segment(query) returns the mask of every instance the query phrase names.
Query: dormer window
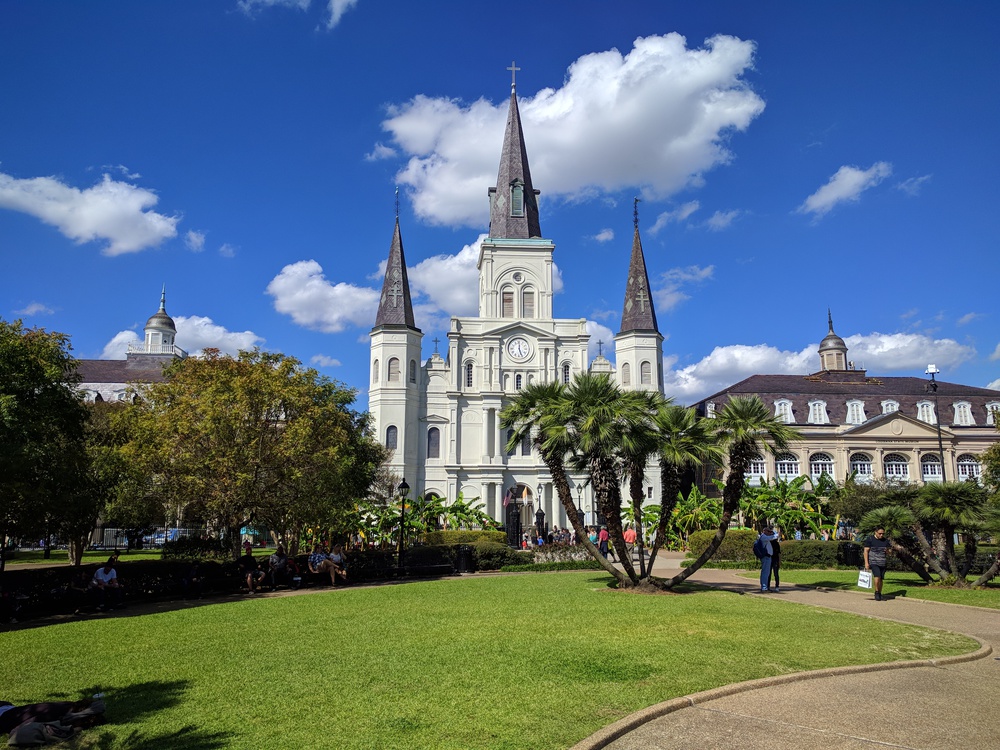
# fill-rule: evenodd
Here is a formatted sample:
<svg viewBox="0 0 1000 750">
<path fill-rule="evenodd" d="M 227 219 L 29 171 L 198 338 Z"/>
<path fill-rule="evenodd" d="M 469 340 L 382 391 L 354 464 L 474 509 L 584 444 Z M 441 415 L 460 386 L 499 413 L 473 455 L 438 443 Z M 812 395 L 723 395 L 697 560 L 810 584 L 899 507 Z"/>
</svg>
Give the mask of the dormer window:
<svg viewBox="0 0 1000 750">
<path fill-rule="evenodd" d="M 995 413 L 1000 410 L 1000 402 L 993 401 L 986 404 L 986 425 L 995 426 L 996 422 Z"/>
<path fill-rule="evenodd" d="M 865 414 L 864 402 L 859 400 L 851 400 L 846 403 L 847 416 L 846 420 L 848 424 L 857 425 L 863 424 L 867 418 Z"/>
<path fill-rule="evenodd" d="M 895 400 L 886 400 L 881 403 L 882 409 L 882 414 L 887 414 L 891 413 L 898 412 L 899 408 L 899 403 Z"/>
<path fill-rule="evenodd" d="M 937 424 L 937 420 L 934 408 L 934 403 L 930 401 L 922 401 L 917 403 L 917 417 L 919 420 L 929 424 Z"/>
<path fill-rule="evenodd" d="M 523 183 L 519 180 L 515 180 L 511 186 L 511 194 L 510 208 L 512 217 L 524 217 L 524 190 Z"/>
<path fill-rule="evenodd" d="M 970 402 L 962 401 L 953 403 L 954 415 L 954 424 L 964 426 L 974 426 L 975 424 L 972 414 L 971 406 Z"/>
<path fill-rule="evenodd" d="M 792 410 L 792 401 L 785 399 L 779 399 L 774 402 L 775 410 L 774 416 L 779 421 L 786 423 L 793 423 Z"/>
<path fill-rule="evenodd" d="M 829 424 L 829 420 L 826 408 L 826 402 L 819 400 L 813 400 L 808 402 L 809 410 L 809 424 Z"/>
</svg>

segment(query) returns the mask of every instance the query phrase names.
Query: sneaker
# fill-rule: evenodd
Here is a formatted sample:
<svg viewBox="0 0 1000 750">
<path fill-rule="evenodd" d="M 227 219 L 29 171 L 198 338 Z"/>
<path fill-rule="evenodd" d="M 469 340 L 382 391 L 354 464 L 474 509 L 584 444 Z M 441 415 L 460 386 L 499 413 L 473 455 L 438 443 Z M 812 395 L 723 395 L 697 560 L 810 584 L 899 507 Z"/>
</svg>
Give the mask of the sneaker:
<svg viewBox="0 0 1000 750">
<path fill-rule="evenodd" d="M 875 601 L 882 601 L 882 597 L 880 593 L 879 592 L 875 592 L 874 599 L 875 597 Z"/>
<path fill-rule="evenodd" d="M 776 593 L 780 593 L 780 588 L 777 586 L 776 586 L 771 590 Z"/>
<path fill-rule="evenodd" d="M 767 587 L 761 587 L 761 591 L 762 593 L 766 593 L 770 591 L 769 590 Z"/>
</svg>

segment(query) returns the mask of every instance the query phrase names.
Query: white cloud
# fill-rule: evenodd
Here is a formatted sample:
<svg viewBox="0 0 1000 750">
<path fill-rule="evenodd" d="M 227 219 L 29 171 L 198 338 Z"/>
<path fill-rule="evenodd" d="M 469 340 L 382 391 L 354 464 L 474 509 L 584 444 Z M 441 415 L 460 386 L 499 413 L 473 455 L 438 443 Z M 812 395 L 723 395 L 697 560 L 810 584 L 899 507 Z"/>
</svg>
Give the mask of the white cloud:
<svg viewBox="0 0 1000 750">
<path fill-rule="evenodd" d="M 977 319 L 984 317 L 981 313 L 970 312 L 960 317 L 957 321 L 957 325 L 962 326 L 966 325 L 972 322 Z"/>
<path fill-rule="evenodd" d="M 614 340 L 614 334 L 611 329 L 599 323 L 592 320 L 586 320 L 585 324 L 588 335 L 589 333 L 588 358 L 588 362 L 598 355 L 599 351 L 609 360 L 614 361 L 615 357 Z"/>
<path fill-rule="evenodd" d="M 699 284 L 712 278 L 714 271 L 714 266 L 701 267 L 693 265 L 691 266 L 674 268 L 662 273 L 654 283 L 656 287 L 652 290 L 656 309 L 665 312 L 672 309 L 682 302 L 690 298 L 688 294 L 682 291 L 683 286 Z"/>
<path fill-rule="evenodd" d="M 141 174 L 132 172 L 124 165 L 118 164 L 120 165 L 106 165 L 102 166 L 103 170 L 120 172 L 127 180 L 136 180 L 141 178 Z"/>
<path fill-rule="evenodd" d="M 251 16 L 262 9 L 274 7 L 287 7 L 303 11 L 309 9 L 312 0 L 238 0 L 237 6 L 246 13 Z M 324 23 L 325 29 L 330 30 L 337 26 L 343 15 L 357 4 L 358 0 L 327 0 L 326 7 L 328 17 Z"/>
<path fill-rule="evenodd" d="M 365 155 L 365 160 L 370 161 L 375 161 L 387 159 L 396 156 L 396 150 L 377 141 L 371 153 Z"/>
<path fill-rule="evenodd" d="M 193 230 L 189 230 L 185 235 L 185 244 L 192 252 L 202 252 L 205 244 L 205 233 Z"/>
<path fill-rule="evenodd" d="M 482 233 L 473 244 L 464 246 L 456 255 L 443 254 L 424 259 L 415 266 L 407 268 L 412 295 L 428 297 L 425 313 L 468 316 L 478 314 L 479 288 L 479 276 L 477 265 L 481 244 L 486 235 Z"/>
<path fill-rule="evenodd" d="M 712 231 L 721 231 L 727 228 L 732 224 L 734 220 L 740 216 L 742 212 L 739 210 L 733 210 L 729 211 L 716 211 L 706 222 L 707 228 Z"/>
<path fill-rule="evenodd" d="M 42 303 L 36 302 L 31 302 L 24 308 L 13 312 L 18 315 L 28 316 L 32 316 L 44 314 L 47 315 L 52 314 L 56 311 Z"/>
<path fill-rule="evenodd" d="M 329 0 L 328 6 L 329 16 L 327 23 L 327 29 L 332 29 L 338 24 L 345 13 L 349 10 L 357 5 L 358 0 Z"/>
<path fill-rule="evenodd" d="M 892 165 L 886 162 L 878 162 L 866 170 L 851 166 L 842 166 L 824 186 L 808 197 L 802 205 L 797 209 L 798 213 L 811 214 L 818 219 L 830 211 L 838 204 L 849 201 L 858 201 L 862 192 L 878 184 L 892 173 Z"/>
<path fill-rule="evenodd" d="M 675 396 L 680 403 L 691 404 L 755 374 L 806 374 L 819 370 L 818 341 L 797 352 L 780 350 L 767 344 L 718 346 L 708 356 L 696 363 L 675 370 L 676 358 L 664 358 L 666 394 Z M 866 368 L 873 374 L 918 369 L 922 371 L 929 360 L 952 368 L 973 357 L 976 350 L 950 339 L 934 339 L 923 335 L 902 333 L 892 334 L 873 333 L 868 335 L 853 335 L 844 339 L 849 349 L 848 357 L 860 368 Z M 1000 344 L 996 353 L 1000 359 Z"/>
<path fill-rule="evenodd" d="M 176 344 L 193 356 L 199 356 L 205 348 L 216 348 L 227 354 L 235 355 L 241 350 L 248 350 L 263 343 L 265 340 L 251 331 L 233 332 L 213 322 L 211 318 L 200 316 L 173 316 L 177 331 Z M 141 344 L 143 339 L 136 331 L 126 330 L 118 333 L 104 346 L 100 359 L 125 359 L 129 344 Z"/>
<path fill-rule="evenodd" d="M 996 390 L 1000 390 L 1000 379 L 992 381 L 984 387 L 989 389 Z"/>
<path fill-rule="evenodd" d="M 66 185 L 54 177 L 19 179 L 0 172 L 0 207 L 23 212 L 57 228 L 62 234 L 80 244 L 94 240 L 108 241 L 102 254 L 114 256 L 154 247 L 176 236 L 179 216 L 170 217 L 148 210 L 157 204 L 159 198 L 153 191 L 115 180 L 105 173 L 101 182 L 83 190 Z"/>
<path fill-rule="evenodd" d="M 308 260 L 286 265 L 281 271 L 267 286 L 266 292 L 274 298 L 274 307 L 278 312 L 289 315 L 298 324 L 304 327 L 329 333 L 339 332 L 350 326 L 370 327 L 374 322 L 378 306 L 379 290 L 342 283 L 334 284 L 327 280 L 319 263 L 313 260 Z"/>
<path fill-rule="evenodd" d="M 592 237 L 594 240 L 600 243 L 604 243 L 608 242 L 613 241 L 615 235 L 613 230 L 609 228 L 605 228 Z"/>
<path fill-rule="evenodd" d="M 218 252 L 220 256 L 227 258 L 233 258 L 236 254 L 236 248 L 229 243 L 223 243 L 219 248 Z"/>
<path fill-rule="evenodd" d="M 1000 360 L 1000 344 L 998 344 L 989 358 L 992 361 Z"/>
<path fill-rule="evenodd" d="M 342 363 L 337 359 L 325 355 L 317 354 L 312 357 L 310 361 L 311 363 L 320 367 L 339 367 Z"/>
<path fill-rule="evenodd" d="M 661 213 L 658 216 L 655 223 L 649 229 L 650 234 L 656 234 L 666 226 L 671 223 L 679 223 L 685 220 L 692 214 L 700 208 L 700 202 L 696 200 L 685 203 L 674 210 Z"/>
<path fill-rule="evenodd" d="M 615 49 L 584 55 L 571 64 L 561 88 L 547 88 L 518 100 L 529 152 L 545 156 L 531 161 L 533 181 L 548 196 L 570 200 L 611 194 L 625 188 L 638 187 L 646 197 L 661 199 L 702 181 L 705 172 L 732 159 L 725 142 L 732 131 L 743 130 L 763 111 L 764 102 L 741 77 L 753 64 L 754 43 L 727 36 L 709 38 L 701 48 L 687 49 L 685 38 L 676 33 L 637 39 L 626 56 Z M 409 101 L 389 108 L 383 127 L 409 160 L 396 179 L 407 187 L 416 213 L 434 224 L 483 226 L 487 219 L 486 189 L 495 182 L 500 140 L 508 108 L 506 100 L 496 105 L 482 99 L 467 105 L 456 100 L 418 95 Z"/>
<path fill-rule="evenodd" d="M 921 191 L 924 184 L 931 179 L 932 175 L 928 174 L 920 177 L 910 178 L 903 181 L 897 184 L 896 188 L 912 196 L 917 196 Z"/>
</svg>

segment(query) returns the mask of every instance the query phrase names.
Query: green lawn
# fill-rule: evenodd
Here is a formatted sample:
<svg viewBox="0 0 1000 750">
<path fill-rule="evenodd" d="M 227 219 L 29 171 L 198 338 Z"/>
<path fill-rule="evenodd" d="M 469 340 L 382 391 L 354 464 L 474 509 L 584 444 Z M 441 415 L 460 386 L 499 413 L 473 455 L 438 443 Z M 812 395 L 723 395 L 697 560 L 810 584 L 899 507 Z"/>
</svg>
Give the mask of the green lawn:
<svg viewBox="0 0 1000 750">
<path fill-rule="evenodd" d="M 747 679 L 830 666 L 932 657 L 973 651 L 979 644 L 960 636 L 775 601 L 711 591 L 669 595 L 633 595 L 609 590 L 607 575 L 586 572 L 474 578 L 330 591 L 281 598 L 247 599 L 160 614 L 76 622 L 0 634 L 0 682 L 13 702 L 37 701 L 101 690 L 107 694 L 109 724 L 84 734 L 103 748 L 420 748 L 564 748 L 634 710 L 673 697 Z"/>
<path fill-rule="evenodd" d="M 18 551 L 13 555 L 8 554 L 7 564 L 69 564 L 68 554 L 66 550 L 52 549 L 50 559 L 45 559 L 43 550 L 36 550 Z M 120 561 L 125 562 L 138 560 L 161 559 L 161 551 L 156 549 L 149 550 L 138 550 L 127 552 L 120 550 Z M 86 550 L 83 556 L 83 565 L 95 565 L 105 562 L 113 552 L 109 550 Z"/>
<path fill-rule="evenodd" d="M 957 589 L 928 585 L 914 573 L 893 572 L 889 571 L 883 583 L 883 594 L 972 606 L 1000 609 L 1000 585 L 995 582 L 990 584 L 984 589 Z M 858 575 L 857 570 L 798 570 L 782 568 L 780 574 L 782 583 L 793 583 L 834 589 L 853 590 L 861 594 L 871 595 L 871 590 L 860 589 L 856 586 Z M 750 578 L 759 578 L 759 572 L 745 574 Z"/>
</svg>

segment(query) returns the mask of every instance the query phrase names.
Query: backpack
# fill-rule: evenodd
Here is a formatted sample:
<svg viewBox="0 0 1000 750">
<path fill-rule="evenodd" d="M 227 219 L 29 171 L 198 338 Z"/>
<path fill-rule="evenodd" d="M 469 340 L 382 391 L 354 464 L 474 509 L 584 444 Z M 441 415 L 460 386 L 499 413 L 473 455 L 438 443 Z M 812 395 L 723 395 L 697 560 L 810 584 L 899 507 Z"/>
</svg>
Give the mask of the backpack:
<svg viewBox="0 0 1000 750">
<path fill-rule="evenodd" d="M 766 547 L 764 542 L 759 536 L 753 545 L 753 553 L 757 559 L 763 559 L 766 555 Z"/>
</svg>

